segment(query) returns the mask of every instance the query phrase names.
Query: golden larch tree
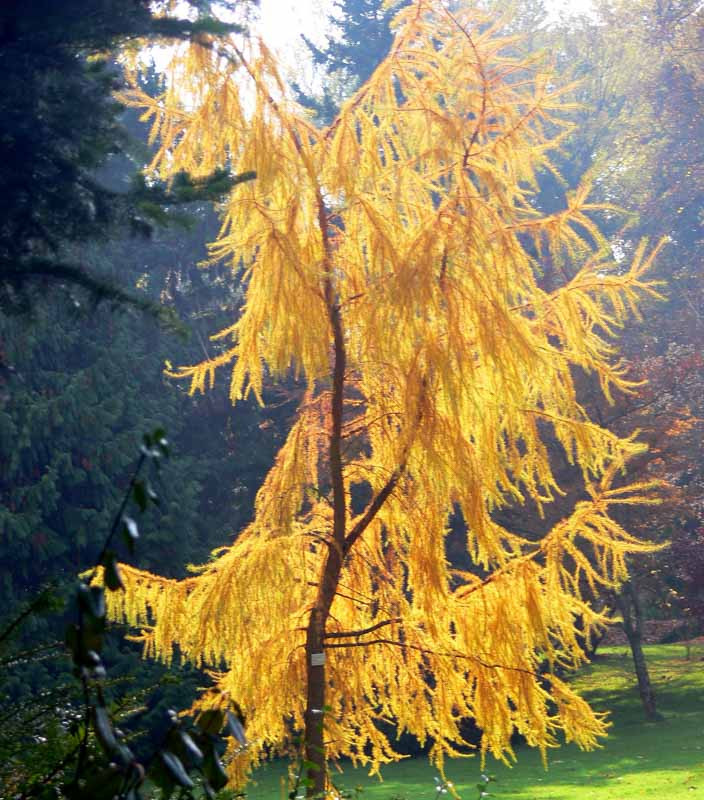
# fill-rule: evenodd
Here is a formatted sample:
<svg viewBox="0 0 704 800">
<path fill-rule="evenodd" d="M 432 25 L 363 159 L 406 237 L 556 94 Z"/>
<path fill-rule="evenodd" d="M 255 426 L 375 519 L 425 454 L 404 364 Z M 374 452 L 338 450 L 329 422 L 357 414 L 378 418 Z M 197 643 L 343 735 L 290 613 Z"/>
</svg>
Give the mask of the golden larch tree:
<svg viewBox="0 0 704 800">
<path fill-rule="evenodd" d="M 442 769 L 444 756 L 468 752 L 461 735 L 462 721 L 471 717 L 482 732 L 480 752 L 510 759 L 514 731 L 544 752 L 565 737 L 592 748 L 607 726 L 556 674 L 584 661 L 580 637 L 606 622 L 582 592 L 616 584 L 625 577 L 625 555 L 645 548 L 609 516 L 611 507 L 647 500 L 646 486 L 612 482 L 640 446 L 633 438 L 620 438 L 591 421 L 575 396 L 574 371 L 595 374 L 605 392 L 632 389 L 611 339 L 643 293 L 654 293 L 642 276 L 650 261 L 641 247 L 631 267 L 615 263 L 596 225 L 586 189 L 571 195 L 564 212 L 544 217 L 532 204 L 537 172 L 551 168 L 548 155 L 568 132 L 563 94 L 541 63 L 516 59 L 498 28 L 472 8 L 452 13 L 441 0 L 419 0 L 398 13 L 393 50 L 327 128 L 318 128 L 291 98 L 273 57 L 261 41 L 233 38 L 225 48 L 192 45 L 175 54 L 164 94 L 151 98 L 135 85 L 123 98 L 143 110 L 160 145 L 153 166 L 167 179 L 183 169 L 198 177 L 224 165 L 236 172 L 256 169 L 257 179 L 232 191 L 211 256 L 244 269 L 245 303 L 233 326 L 216 334 L 217 355 L 171 374 L 191 381 L 191 392 L 205 391 L 219 369 L 230 365 L 233 402 L 294 371 L 307 387 L 289 435 L 258 494 L 253 522 L 189 579 L 171 580 L 124 566 L 125 593 L 110 593 L 110 614 L 142 627 L 146 654 L 168 661 L 175 655 L 211 669 L 215 686 L 195 703 L 201 710 L 236 699 L 248 716 L 249 747 L 230 752 L 233 782 L 267 754 L 283 751 L 302 730 L 311 796 L 326 791 L 326 760 L 345 756 L 377 769 L 398 757 L 378 721 L 432 743 L 431 758 Z M 498 525 L 496 510 L 532 501 L 540 508 L 560 493 L 548 454 L 559 445 L 584 478 L 584 496 L 571 513 L 536 543 Z M 453 509 L 466 521 L 466 550 L 476 568 L 463 572 L 447 562 L 445 542 Z M 540 288 L 540 261 L 544 253 L 574 276 L 553 292 Z"/>
</svg>

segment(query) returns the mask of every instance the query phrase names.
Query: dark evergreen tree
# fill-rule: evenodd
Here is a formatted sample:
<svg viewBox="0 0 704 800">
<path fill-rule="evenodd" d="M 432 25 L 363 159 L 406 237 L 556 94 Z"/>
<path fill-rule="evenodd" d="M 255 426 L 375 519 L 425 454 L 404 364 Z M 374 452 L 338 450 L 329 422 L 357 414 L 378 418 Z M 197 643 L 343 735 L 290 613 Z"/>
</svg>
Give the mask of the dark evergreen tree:
<svg viewBox="0 0 704 800">
<path fill-rule="evenodd" d="M 0 98 L 0 300 L 5 308 L 29 306 L 28 289 L 50 282 L 84 287 L 96 296 L 125 301 L 130 294 L 122 284 L 110 284 L 65 251 L 67 245 L 108 237 L 120 226 L 147 234 L 163 203 L 180 199 L 142 181 L 110 189 L 97 178 L 97 171 L 111 155 L 124 152 L 128 140 L 120 120 L 121 109 L 112 96 L 120 81 L 119 72 L 108 55 L 118 45 L 134 39 L 158 40 L 199 37 L 206 43 L 237 26 L 223 24 L 209 15 L 209 3 L 191 0 L 180 7 L 192 10 L 188 20 L 169 15 L 177 3 L 142 0 L 64 0 L 5 0 L 0 7 L 0 70 L 4 78 Z M 215 183 L 223 190 L 222 174 Z"/>
<path fill-rule="evenodd" d="M 129 478 L 142 432 L 161 425 L 168 430 L 174 456 L 152 480 L 161 502 L 159 511 L 140 522 L 139 564 L 181 576 L 187 562 L 204 562 L 211 548 L 242 527 L 253 506 L 254 491 L 271 462 L 277 425 L 253 403 L 232 409 L 224 387 L 206 400 L 188 397 L 182 388 L 163 378 L 164 360 L 194 360 L 213 345 L 197 335 L 183 342 L 148 316 L 93 307 L 86 299 L 128 300 L 142 307 L 167 309 L 197 331 L 211 317 L 232 316 L 241 297 L 230 269 L 197 270 L 218 227 L 217 215 L 204 198 L 219 196 L 237 180 L 223 171 L 198 184 L 183 175 L 169 188 L 135 176 L 132 141 L 144 137 L 136 120 L 111 99 L 120 74 L 106 53 L 118 43 L 138 38 L 201 36 L 206 45 L 213 35 L 229 29 L 207 16 L 208 3 L 193 0 L 191 21 L 152 15 L 154 4 L 147 2 L 9 2 L 0 7 L 0 62 L 6 79 L 0 101 L 0 414 L 0 630 L 21 611 L 49 580 L 63 596 L 79 571 L 93 564 Z M 72 720 L 69 665 L 60 648 L 16 659 L 14 654 L 62 639 L 63 622 L 44 610 L 24 618 L 0 653 L 0 695 L 5 709 L 0 737 L 0 781 L 55 763 L 66 744 L 64 726 Z M 105 650 L 111 677 L 127 681 L 115 687 L 116 696 L 161 681 L 164 669 L 141 665 L 137 645 L 115 639 Z M 171 682 L 148 701 L 152 717 L 163 706 L 185 707 L 198 678 L 194 672 Z M 158 227 L 175 220 L 190 221 L 190 230 Z M 228 431 L 222 438 L 203 434 L 210 427 Z M 31 307 L 30 318 L 7 312 Z M 54 295 L 67 288 L 70 302 Z M 285 402 L 273 416 L 288 414 Z"/>
<path fill-rule="evenodd" d="M 91 563 L 130 469 L 143 430 L 160 425 L 168 429 L 176 457 L 163 468 L 162 513 L 144 526 L 145 545 L 140 549 L 140 562 L 177 573 L 188 562 L 205 558 L 210 548 L 241 527 L 251 507 L 255 487 L 271 459 L 274 442 L 253 448 L 251 440 L 260 427 L 275 434 L 268 415 L 254 404 L 231 407 L 224 387 L 209 398 L 189 398 L 181 387 L 161 377 L 165 360 L 196 360 L 206 344 L 197 328 L 234 311 L 240 295 L 227 269 L 200 272 L 194 266 L 204 255 L 205 228 L 218 223 L 210 212 L 192 232 L 161 233 L 148 247 L 124 240 L 90 254 L 93 262 L 105 264 L 100 274 L 120 273 L 134 285 L 148 285 L 142 296 L 175 306 L 196 332 L 186 343 L 160 329 L 152 319 L 100 308 L 90 314 L 53 304 L 36 309 L 32 319 L 0 318 L 0 338 L 6 370 L 0 385 L 0 601 L 8 609 L 48 578 L 70 577 Z M 203 435 L 214 427 L 227 431 L 223 438 Z"/>
<path fill-rule="evenodd" d="M 193 229 L 157 231 L 152 241 L 114 240 L 108 245 L 85 245 L 86 256 L 108 280 L 118 275 L 146 297 L 177 310 L 193 333 L 186 341 L 167 332 L 150 317 L 125 310 L 68 308 L 65 303 L 37 303 L 31 317 L 0 317 L 0 340 L 6 365 L 0 387 L 0 630 L 51 580 L 61 597 L 71 593 L 77 573 L 94 563 L 133 468 L 142 433 L 159 425 L 167 429 L 173 455 L 151 479 L 161 504 L 139 520 L 140 540 L 134 563 L 181 577 L 188 562 L 203 563 L 214 546 L 224 543 L 249 520 L 256 490 L 273 459 L 277 434 L 288 411 L 286 403 L 268 412 L 253 402 L 232 407 L 224 384 L 207 397 L 189 397 L 184 388 L 162 377 L 165 359 L 184 362 L 200 359 L 203 347 L 213 348 L 204 331 L 231 318 L 241 300 L 237 284 L 227 267 L 199 271 L 195 265 L 205 257 L 204 242 L 213 237 L 218 221 L 212 210 L 202 205 L 192 210 Z M 68 722 L 79 699 L 61 687 L 71 687 L 70 664 L 60 648 L 0 668 L 0 692 L 9 722 L 0 731 L 0 762 L 14 752 L 22 765 L 35 736 L 50 741 L 36 753 L 36 768 L 45 771 L 63 745 L 54 709 L 60 708 L 59 721 Z M 148 693 L 148 716 L 139 726 L 150 730 L 165 720 L 165 707 L 188 708 L 191 696 L 204 677 L 192 669 L 171 680 L 162 668 L 141 662 L 138 645 L 115 638 L 106 647 L 104 659 L 111 677 L 121 681 L 110 691 L 115 699 L 161 682 L 160 691 Z M 13 654 L 62 639 L 63 621 L 44 612 L 26 618 L 7 647 L 0 650 L 0 663 Z M 51 709 L 39 717 L 38 697 L 46 697 Z M 20 730 L 30 720 L 20 749 L 12 730 Z"/>
</svg>

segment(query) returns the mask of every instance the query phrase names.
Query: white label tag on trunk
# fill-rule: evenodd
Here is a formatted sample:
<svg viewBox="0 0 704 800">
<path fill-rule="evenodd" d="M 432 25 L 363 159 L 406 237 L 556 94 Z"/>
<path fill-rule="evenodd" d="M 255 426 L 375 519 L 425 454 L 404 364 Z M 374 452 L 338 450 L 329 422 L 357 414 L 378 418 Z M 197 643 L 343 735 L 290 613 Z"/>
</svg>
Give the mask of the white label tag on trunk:
<svg viewBox="0 0 704 800">
<path fill-rule="evenodd" d="M 325 653 L 311 653 L 311 666 L 323 666 L 325 663 Z"/>
</svg>

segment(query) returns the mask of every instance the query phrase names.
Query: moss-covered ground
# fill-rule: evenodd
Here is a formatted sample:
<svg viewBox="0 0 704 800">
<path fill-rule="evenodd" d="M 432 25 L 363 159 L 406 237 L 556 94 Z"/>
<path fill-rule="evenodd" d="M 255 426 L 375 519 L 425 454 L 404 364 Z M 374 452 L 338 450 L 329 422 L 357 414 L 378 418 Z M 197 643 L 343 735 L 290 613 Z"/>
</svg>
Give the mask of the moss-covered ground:
<svg viewBox="0 0 704 800">
<path fill-rule="evenodd" d="M 573 682 L 597 710 L 609 710 L 613 725 L 602 749 L 585 753 L 570 744 L 550 752 L 548 771 L 543 769 L 538 752 L 522 747 L 517 749 L 518 763 L 510 769 L 500 764 L 488 763 L 485 770 L 497 779 L 488 786 L 491 800 L 684 800 L 704 799 L 704 644 L 691 647 L 690 659 L 683 645 L 656 645 L 645 648 L 663 722 L 644 723 L 629 651 L 623 647 L 604 648 L 594 662 L 581 670 Z M 361 800 L 417 800 L 449 797 L 437 791 L 436 772 L 421 758 L 404 760 L 383 770 L 383 782 L 367 776 L 364 770 L 347 768 L 336 780 L 340 788 Z M 450 761 L 445 772 L 462 800 L 476 800 L 481 772 L 478 758 Z M 247 792 L 248 800 L 274 800 L 287 797 L 288 791 L 284 786 L 285 764 L 274 764 L 258 772 Z"/>
</svg>

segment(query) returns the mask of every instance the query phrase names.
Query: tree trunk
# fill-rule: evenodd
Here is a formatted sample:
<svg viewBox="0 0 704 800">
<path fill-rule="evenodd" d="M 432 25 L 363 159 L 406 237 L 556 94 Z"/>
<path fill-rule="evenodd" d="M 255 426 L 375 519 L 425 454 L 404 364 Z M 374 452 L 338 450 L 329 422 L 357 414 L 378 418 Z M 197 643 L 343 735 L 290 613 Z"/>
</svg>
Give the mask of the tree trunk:
<svg viewBox="0 0 704 800">
<path fill-rule="evenodd" d="M 628 640 L 631 650 L 638 684 L 638 688 L 646 719 L 650 721 L 658 721 L 663 718 L 657 711 L 655 694 L 652 686 L 642 645 L 643 621 L 642 607 L 635 588 L 630 580 L 622 586 L 620 593 L 616 595 L 616 603 L 623 618 L 623 628 Z"/>
<path fill-rule="evenodd" d="M 324 643 L 325 629 L 331 606 L 335 596 L 342 566 L 341 548 L 330 546 L 325 560 L 315 608 L 311 612 L 307 631 L 306 646 L 307 693 L 306 702 L 304 735 L 307 785 L 307 793 L 309 797 L 323 797 L 327 787 L 327 779 L 324 734 L 324 721 L 326 694 L 326 679 Z"/>
<path fill-rule="evenodd" d="M 319 610 L 315 609 L 311 614 L 307 633 L 306 650 L 307 688 L 304 740 L 305 744 L 304 753 L 307 764 L 306 775 L 308 781 L 307 792 L 308 796 L 323 796 L 326 786 L 325 762 L 324 723 L 325 689 L 325 656 L 323 646 L 323 632 L 324 628 Z"/>
<path fill-rule="evenodd" d="M 327 218 L 322 193 L 319 189 L 317 198 L 320 227 L 326 259 L 326 276 L 323 282 L 323 289 L 333 340 L 332 387 L 330 407 L 330 429 L 328 447 L 330 484 L 332 489 L 333 527 L 321 571 L 316 600 L 309 619 L 306 636 L 306 705 L 304 713 L 304 747 L 308 798 L 323 798 L 327 789 L 327 771 L 324 732 L 327 681 L 326 677 L 325 648 L 326 626 L 337 591 L 344 560 L 393 491 L 405 467 L 407 452 L 402 458 L 397 468 L 372 500 L 350 531 L 347 530 L 347 500 L 345 492 L 342 451 L 342 434 L 346 369 L 347 361 L 342 316 L 333 286 L 332 249 L 327 230 Z M 420 405 L 417 423 L 422 419 Z"/>
<path fill-rule="evenodd" d="M 332 392 L 330 408 L 329 461 L 329 474 L 332 490 L 333 528 L 322 568 L 316 601 L 309 620 L 306 639 L 307 696 L 304 717 L 305 726 L 304 737 L 308 797 L 324 797 L 327 786 L 327 778 L 324 727 L 326 685 L 324 640 L 327 621 L 338 587 L 345 549 L 346 525 L 346 504 L 341 447 L 346 363 L 346 355 L 342 321 L 332 282 L 330 248 L 327 232 L 327 223 L 322 195 L 318 197 L 320 223 L 329 271 L 324 283 L 324 292 L 333 339 Z"/>
</svg>

